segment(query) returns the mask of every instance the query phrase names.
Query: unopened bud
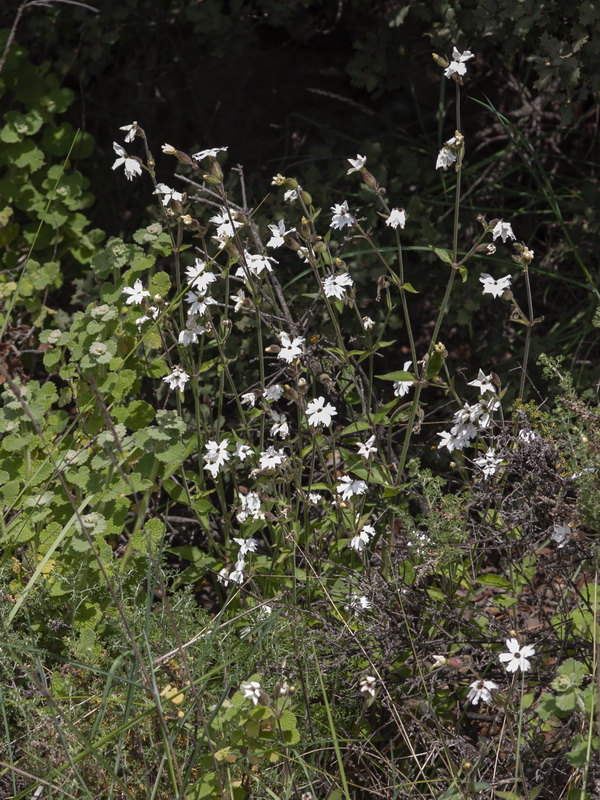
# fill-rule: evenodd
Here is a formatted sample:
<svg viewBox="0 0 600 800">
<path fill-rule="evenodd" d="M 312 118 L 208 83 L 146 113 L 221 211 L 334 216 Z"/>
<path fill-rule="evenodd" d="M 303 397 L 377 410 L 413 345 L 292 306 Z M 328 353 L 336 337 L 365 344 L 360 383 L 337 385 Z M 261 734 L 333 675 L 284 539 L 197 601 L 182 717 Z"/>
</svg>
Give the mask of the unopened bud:
<svg viewBox="0 0 600 800">
<path fill-rule="evenodd" d="M 309 205 L 312 204 L 312 197 L 309 193 L 304 190 L 300 190 L 300 196 L 305 205 Z"/>
<path fill-rule="evenodd" d="M 296 179 L 290 178 L 285 178 L 282 185 L 283 185 L 288 189 L 294 189 L 298 188 L 298 183 Z"/>
<path fill-rule="evenodd" d="M 188 165 L 194 165 L 194 163 L 190 156 L 168 144 L 164 144 L 162 147 L 162 152 L 167 155 L 171 155 L 176 157 L 179 162 Z"/>
<path fill-rule="evenodd" d="M 437 65 L 445 69 L 449 66 L 449 61 L 435 53 L 432 53 L 432 56 Z"/>
<path fill-rule="evenodd" d="M 300 250 L 301 246 L 294 238 L 289 236 L 284 236 L 284 244 L 291 249 L 296 252 Z"/>
<path fill-rule="evenodd" d="M 300 234 L 307 240 L 311 235 L 311 229 L 307 219 L 303 216 L 301 219 L 300 228 Z"/>
<path fill-rule="evenodd" d="M 222 182 L 224 175 L 221 166 L 218 161 L 216 157 L 213 156 L 209 157 L 210 172 L 212 176 L 218 180 L 218 182 Z"/>
</svg>

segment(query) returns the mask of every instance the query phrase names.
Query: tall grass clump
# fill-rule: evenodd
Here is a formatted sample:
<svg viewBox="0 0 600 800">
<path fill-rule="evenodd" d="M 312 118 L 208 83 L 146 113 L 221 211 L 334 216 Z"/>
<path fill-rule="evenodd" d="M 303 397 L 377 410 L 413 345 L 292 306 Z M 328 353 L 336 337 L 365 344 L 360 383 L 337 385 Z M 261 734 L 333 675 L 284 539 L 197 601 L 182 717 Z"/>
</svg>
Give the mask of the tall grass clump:
<svg viewBox="0 0 600 800">
<path fill-rule="evenodd" d="M 463 85 L 474 53 L 453 49 L 451 58 L 433 56 L 454 94 L 454 118 L 439 146 L 440 197 L 450 198 L 452 238 L 416 244 L 411 237 L 411 205 L 390 194 L 366 156 L 350 153 L 331 211 L 314 206 L 310 190 L 291 175 L 276 174 L 264 197 L 252 206 L 241 166 L 225 172 L 226 146 L 192 153 L 164 143 L 159 151 L 176 162 L 177 189 L 163 182 L 163 159 L 139 122 L 123 125 L 112 170 L 156 199 L 154 219 L 128 242 L 113 237 L 90 258 L 91 273 L 80 279 L 76 310 L 57 307 L 32 320 L 36 335 L 35 358 L 2 363 L 2 579 L 2 793 L 7 798 L 335 798 L 592 798 L 597 775 L 597 478 L 600 426 L 595 388 L 580 394 L 556 354 L 546 353 L 539 365 L 559 399 L 546 406 L 532 377 L 534 343 L 544 323 L 536 311 L 535 255 L 517 219 L 463 209 L 469 144 L 462 128 Z M 473 365 L 445 346 L 448 315 L 475 286 L 500 337 L 508 333 L 521 358 L 504 373 L 502 359 Z M 446 279 L 427 325 L 414 326 L 414 300 L 430 290 L 429 257 L 441 263 Z M 32 313 L 16 282 L 9 315 Z"/>
</svg>

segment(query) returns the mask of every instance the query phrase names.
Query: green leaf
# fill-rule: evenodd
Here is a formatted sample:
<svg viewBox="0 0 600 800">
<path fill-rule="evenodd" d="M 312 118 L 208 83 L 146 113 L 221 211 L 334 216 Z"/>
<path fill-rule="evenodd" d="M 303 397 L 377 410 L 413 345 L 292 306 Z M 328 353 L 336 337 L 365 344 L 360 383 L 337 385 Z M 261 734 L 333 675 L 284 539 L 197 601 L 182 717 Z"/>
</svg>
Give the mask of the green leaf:
<svg viewBox="0 0 600 800">
<path fill-rule="evenodd" d="M 392 381 L 414 381 L 414 376 L 410 373 L 401 370 L 388 373 L 381 375 L 376 375 L 375 377 L 381 380 Z"/>
<path fill-rule="evenodd" d="M 148 425 L 154 420 L 155 414 L 154 407 L 145 401 L 139 400 L 135 400 L 124 406 L 118 406 L 113 409 L 113 414 L 116 420 L 124 425 L 132 431 L 136 431 Z"/>
<path fill-rule="evenodd" d="M 10 154 L 11 160 L 13 164 L 21 169 L 27 169 L 31 172 L 35 172 L 41 168 L 45 160 L 44 153 L 35 144 L 33 140 L 27 139 L 12 146 Z"/>
<path fill-rule="evenodd" d="M 555 700 L 556 705 L 559 710 L 565 712 L 571 712 L 575 710 L 577 706 L 577 693 L 576 689 L 571 691 L 565 692 L 556 695 Z"/>
<path fill-rule="evenodd" d="M 398 289 L 404 290 L 410 293 L 419 293 L 412 285 L 411 283 L 407 282 L 398 287 L 400 288 Z"/>
<path fill-rule="evenodd" d="M 171 279 L 167 272 L 156 272 L 150 281 L 149 288 L 151 296 L 158 294 L 162 297 L 167 296 L 171 289 Z"/>
<path fill-rule="evenodd" d="M 430 245 L 430 248 L 435 254 L 439 258 L 445 263 L 451 264 L 453 263 L 452 254 L 451 252 L 447 250 L 442 248 L 437 248 Z"/>
<path fill-rule="evenodd" d="M 340 435 L 343 436 L 348 435 L 367 430 L 371 430 L 372 426 L 370 423 L 363 421 L 352 423 L 343 430 Z"/>
<path fill-rule="evenodd" d="M 476 582 L 481 585 L 498 587 L 508 589 L 512 588 L 510 582 L 502 576 L 490 573 L 491 574 L 485 574 L 478 577 Z"/>
</svg>

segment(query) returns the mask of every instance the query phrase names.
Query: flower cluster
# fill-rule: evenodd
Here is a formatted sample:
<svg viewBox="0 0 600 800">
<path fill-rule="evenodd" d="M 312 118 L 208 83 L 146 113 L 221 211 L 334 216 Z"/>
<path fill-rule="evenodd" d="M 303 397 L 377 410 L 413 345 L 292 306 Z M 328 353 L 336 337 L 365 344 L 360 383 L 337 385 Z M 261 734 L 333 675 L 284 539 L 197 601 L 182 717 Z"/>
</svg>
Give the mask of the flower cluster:
<svg viewBox="0 0 600 800">
<path fill-rule="evenodd" d="M 449 432 L 445 431 L 437 435 L 442 439 L 439 446 L 447 448 L 449 452 L 456 450 L 461 450 L 469 446 L 474 438 L 482 431 L 490 427 L 493 413 L 500 408 L 500 403 L 497 397 L 491 375 L 486 376 L 480 368 L 477 378 L 467 384 L 478 387 L 480 391 L 480 399 L 478 403 L 472 405 L 466 404 L 454 414 L 453 421 L 455 423 Z"/>
</svg>

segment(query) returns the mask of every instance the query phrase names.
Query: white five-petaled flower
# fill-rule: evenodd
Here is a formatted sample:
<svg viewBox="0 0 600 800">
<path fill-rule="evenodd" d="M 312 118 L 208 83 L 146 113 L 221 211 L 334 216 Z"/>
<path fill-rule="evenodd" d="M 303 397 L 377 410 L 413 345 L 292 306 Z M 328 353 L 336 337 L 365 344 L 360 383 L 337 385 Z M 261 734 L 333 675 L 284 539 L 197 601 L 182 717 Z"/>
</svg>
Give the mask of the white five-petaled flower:
<svg viewBox="0 0 600 800">
<path fill-rule="evenodd" d="M 377 448 L 373 446 L 375 441 L 375 435 L 373 435 L 364 443 L 359 443 L 357 448 L 358 454 L 363 458 L 369 460 L 373 454 L 377 453 Z"/>
<path fill-rule="evenodd" d="M 179 366 L 175 366 L 171 374 L 163 378 L 163 381 L 167 382 L 170 388 L 173 389 L 177 388 L 184 392 L 186 383 L 190 380 L 190 376 Z"/>
<path fill-rule="evenodd" d="M 297 200 L 299 196 L 299 191 L 301 191 L 301 187 L 299 186 L 296 188 L 289 189 L 284 192 L 284 202 L 291 202 Z"/>
<path fill-rule="evenodd" d="M 400 380 L 393 383 L 394 392 L 394 396 L 399 397 L 403 397 L 409 392 L 412 387 L 414 382 L 411 380 Z M 412 365 L 412 361 L 408 359 L 404 364 L 402 371 L 406 372 L 410 369 Z"/>
<path fill-rule="evenodd" d="M 115 152 L 119 156 L 115 161 L 112 167 L 113 170 L 122 164 L 123 164 L 126 178 L 131 181 L 136 175 L 142 175 L 142 168 L 139 160 L 128 155 L 122 146 L 115 142 L 113 142 L 113 148 Z"/>
<path fill-rule="evenodd" d="M 471 701 L 472 704 L 476 705 L 481 701 L 488 704 L 492 703 L 492 691 L 498 689 L 498 685 L 492 681 L 488 680 L 476 680 L 470 684 L 470 690 L 467 696 L 467 700 Z"/>
<path fill-rule="evenodd" d="M 191 305 L 187 312 L 191 315 L 198 315 L 200 318 L 206 314 L 208 306 L 216 304 L 216 300 L 211 297 L 207 297 L 204 293 L 189 291 L 185 297 L 185 301 Z"/>
<path fill-rule="evenodd" d="M 261 508 L 261 503 L 259 495 L 255 492 L 249 492 L 245 495 L 240 495 L 241 508 L 237 515 L 238 521 L 243 522 L 250 517 L 254 520 L 265 520 L 265 515 Z M 252 552 L 254 552 L 257 544 L 252 538 L 247 542 L 254 542 L 253 546 L 248 543 L 248 547 L 253 547 Z M 243 556 L 247 550 L 240 551 L 240 556 Z M 234 540 L 240 543 L 245 540 Z"/>
<path fill-rule="evenodd" d="M 226 437 L 222 442 L 218 443 L 214 440 L 208 441 L 205 446 L 205 453 L 203 457 L 205 464 L 204 469 L 211 473 L 214 480 L 222 467 L 232 456 L 227 449 L 229 441 Z"/>
<path fill-rule="evenodd" d="M 119 129 L 127 132 L 124 140 L 127 144 L 134 140 L 138 126 L 136 121 L 135 121 L 129 125 L 121 126 Z"/>
<path fill-rule="evenodd" d="M 521 646 L 515 637 L 506 640 L 506 645 L 509 651 L 508 653 L 503 653 L 499 655 L 499 660 L 505 662 L 507 671 L 512 673 L 518 670 L 525 671 L 529 670 L 531 666 L 529 658 L 535 654 L 535 648 L 529 645 Z"/>
<path fill-rule="evenodd" d="M 511 286 L 511 276 L 507 275 L 497 280 L 493 279 L 489 274 L 482 273 L 479 279 L 483 286 L 483 294 L 488 293 L 492 294 L 493 297 L 499 297 Z"/>
<path fill-rule="evenodd" d="M 332 421 L 333 416 L 338 413 L 332 404 L 326 403 L 325 398 L 321 396 L 309 402 L 306 408 L 306 413 L 309 426 L 314 428 L 320 425 L 330 426 Z"/>
<path fill-rule="evenodd" d="M 376 678 L 372 676 L 367 676 L 360 680 L 360 689 L 361 693 L 365 696 L 370 696 L 374 698 L 376 693 Z"/>
<path fill-rule="evenodd" d="M 217 231 L 216 236 L 220 239 L 229 239 L 233 237 L 236 229 L 242 226 L 243 223 L 232 218 L 227 208 L 222 208 L 219 213 L 210 218 L 210 221 L 217 225 Z"/>
<path fill-rule="evenodd" d="M 336 204 L 330 208 L 333 213 L 332 220 L 329 227 L 341 230 L 345 226 L 353 226 L 355 219 L 349 211 L 348 203 L 345 199 L 342 204 Z"/>
<path fill-rule="evenodd" d="M 496 224 L 492 231 L 492 236 L 493 240 L 495 240 L 500 237 L 504 243 L 507 239 L 516 240 L 516 237 L 513 231 L 510 223 L 506 223 L 502 220 L 499 220 Z"/>
<path fill-rule="evenodd" d="M 228 147 L 219 147 L 207 149 L 198 152 L 192 155 L 192 159 L 196 161 L 200 161 L 209 156 L 216 157 L 218 153 L 223 151 L 227 151 Z"/>
<path fill-rule="evenodd" d="M 349 547 L 357 552 L 362 552 L 371 539 L 375 536 L 376 532 L 372 525 L 364 525 L 360 531 L 352 538 L 348 545 Z"/>
<path fill-rule="evenodd" d="M 327 297 L 333 297 L 340 300 L 346 297 L 346 287 L 350 287 L 355 283 L 346 271 L 327 278 L 323 282 L 323 286 L 324 292 Z"/>
<path fill-rule="evenodd" d="M 272 272 L 272 268 L 271 264 L 277 264 L 278 262 L 273 258 L 265 255 L 257 254 L 251 254 L 244 251 L 244 255 L 247 271 L 257 276 L 258 276 L 264 271 Z M 246 277 L 247 273 L 243 266 L 240 266 L 235 273 L 237 277 Z"/>
<path fill-rule="evenodd" d="M 343 607 L 347 611 L 352 611 L 355 615 L 360 613 L 362 611 L 369 610 L 372 606 L 371 602 L 364 596 L 360 596 L 355 593 L 354 592 L 351 596 L 348 604 Z"/>
<path fill-rule="evenodd" d="M 292 340 L 290 336 L 285 332 L 280 333 L 281 348 L 276 357 L 289 363 L 291 363 L 297 357 L 302 355 L 302 345 L 305 341 L 304 337 L 296 337 Z"/>
<path fill-rule="evenodd" d="M 144 289 L 141 280 L 137 279 L 135 282 L 133 287 L 125 287 L 122 293 L 129 295 L 129 296 L 126 302 L 129 305 L 134 304 L 138 305 L 142 303 L 143 299 L 150 296 L 150 292 Z"/>
<path fill-rule="evenodd" d="M 385 221 L 386 225 L 395 229 L 399 228 L 404 229 L 406 223 L 407 217 L 406 211 L 404 209 L 400 209 L 394 208 L 390 213 L 389 217 Z"/>
<path fill-rule="evenodd" d="M 273 423 L 269 433 L 274 437 L 278 435 L 282 438 L 286 438 L 289 434 L 289 426 L 284 414 L 280 414 L 271 410 L 270 413 Z"/>
<path fill-rule="evenodd" d="M 198 293 L 204 295 L 208 289 L 209 285 L 213 282 L 217 280 L 217 276 L 209 270 L 206 269 L 206 262 L 200 258 L 196 258 L 193 265 L 186 268 L 187 282 Z"/>
<path fill-rule="evenodd" d="M 261 470 L 271 469 L 281 465 L 286 459 L 286 453 L 282 450 L 277 450 L 271 445 L 267 450 L 260 453 L 259 466 Z"/>
<path fill-rule="evenodd" d="M 501 458 L 495 456 L 495 448 L 489 448 L 483 456 L 474 460 L 474 463 L 482 469 L 485 478 L 492 477 L 497 471 L 502 462 Z"/>
<path fill-rule="evenodd" d="M 243 462 L 248 457 L 253 453 L 251 447 L 244 443 L 238 441 L 233 455 Z"/>
<path fill-rule="evenodd" d="M 553 528 L 553 532 L 551 535 L 551 539 L 556 542 L 557 546 L 559 549 L 565 546 L 565 545 L 572 537 L 572 528 L 568 525 L 557 525 L 555 524 Z"/>
<path fill-rule="evenodd" d="M 183 199 L 183 195 L 179 192 L 162 183 L 158 183 L 156 188 L 153 194 L 157 194 L 162 195 L 162 200 L 163 206 L 167 207 L 171 200 L 182 203 Z"/>
<path fill-rule="evenodd" d="M 472 385 L 480 388 L 480 394 L 483 395 L 487 392 L 491 392 L 495 393 L 495 388 L 492 382 L 492 375 L 486 376 L 480 368 L 479 370 L 477 379 L 469 382 L 468 381 L 468 385 Z"/>
<path fill-rule="evenodd" d="M 294 227 L 286 231 L 284 220 L 280 219 L 277 224 L 269 224 L 268 228 L 271 232 L 271 238 L 266 244 L 267 247 L 278 248 L 284 244 L 284 237 L 296 231 Z"/>
<path fill-rule="evenodd" d="M 353 478 L 349 476 L 344 476 L 340 478 L 340 482 L 336 488 L 336 492 L 341 495 L 344 501 L 348 500 L 355 495 L 361 495 L 365 493 L 367 489 L 367 485 L 365 481 Z"/>
<path fill-rule="evenodd" d="M 241 688 L 244 693 L 244 699 L 251 699 L 255 706 L 260 702 L 262 689 L 260 683 L 256 681 L 252 681 L 250 682 L 241 684 Z"/>
<path fill-rule="evenodd" d="M 362 156 L 358 154 L 355 159 L 349 158 L 346 160 L 350 163 L 351 167 L 346 173 L 349 174 L 359 171 L 363 168 L 367 160 L 366 156 Z"/>
<path fill-rule="evenodd" d="M 178 342 L 184 346 L 189 346 L 190 344 L 198 342 L 198 337 L 206 332 L 204 327 L 198 324 L 196 316 L 190 315 L 186 322 L 186 328 L 179 333 Z"/>
<path fill-rule="evenodd" d="M 264 392 L 264 397 L 268 402 L 272 401 L 276 401 L 280 399 L 283 394 L 284 390 L 282 384 L 275 384 L 271 386 L 266 388 Z"/>
<path fill-rule="evenodd" d="M 247 553 L 255 553 L 259 542 L 251 537 L 246 539 L 242 538 L 235 538 L 232 540 L 240 546 L 239 557 L 243 557 Z"/>
<path fill-rule="evenodd" d="M 370 317 L 366 316 L 364 316 L 363 318 L 362 316 L 362 321 L 365 331 L 368 331 L 375 327 L 375 323 Z"/>
<path fill-rule="evenodd" d="M 446 170 L 452 163 L 456 162 L 456 156 L 451 148 L 456 142 L 456 138 L 452 136 L 444 145 L 439 152 L 436 163 L 436 169 L 442 169 Z"/>
<path fill-rule="evenodd" d="M 452 60 L 444 72 L 444 74 L 447 78 L 451 78 L 453 74 L 457 74 L 460 76 L 466 74 L 466 66 L 465 62 L 475 57 L 474 54 L 467 50 L 461 54 L 454 46 L 453 51 Z"/>
</svg>

